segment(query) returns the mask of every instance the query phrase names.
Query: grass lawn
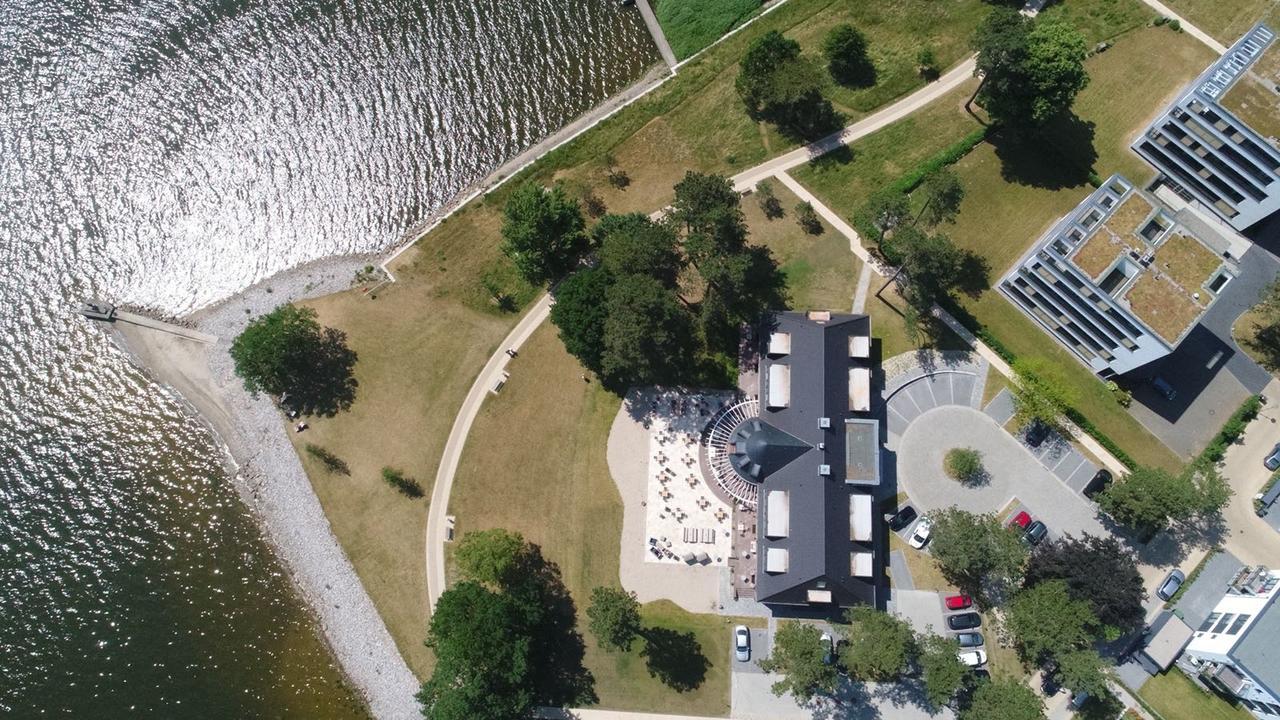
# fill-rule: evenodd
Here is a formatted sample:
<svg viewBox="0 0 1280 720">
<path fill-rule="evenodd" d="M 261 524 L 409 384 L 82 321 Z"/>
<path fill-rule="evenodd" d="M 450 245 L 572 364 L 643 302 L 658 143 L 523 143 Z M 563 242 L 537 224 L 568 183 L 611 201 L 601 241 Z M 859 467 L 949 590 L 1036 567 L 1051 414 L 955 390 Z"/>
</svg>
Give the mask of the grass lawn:
<svg viewBox="0 0 1280 720">
<path fill-rule="evenodd" d="M 821 234 L 811 235 L 802 230 L 795 218 L 794 209 L 800 199 L 779 182 L 771 181 L 771 186 L 785 213 L 784 217 L 769 219 L 760 207 L 758 192 L 744 197 L 742 207 L 748 224 L 750 242 L 769 248 L 786 277 L 791 308 L 799 310 L 817 309 L 849 313 L 862 263 L 850 251 L 848 240 L 823 221 Z"/>
<path fill-rule="evenodd" d="M 945 579 L 936 562 L 931 555 L 911 547 L 895 533 L 889 532 L 890 551 L 902 551 L 916 590 L 931 591 L 954 594 L 959 591 Z M 944 628 L 935 628 L 936 631 L 942 632 Z"/>
<path fill-rule="evenodd" d="M 1165 4 L 1188 21 L 1224 44 L 1229 46 L 1237 40 L 1258 21 L 1266 21 L 1272 28 L 1276 28 L 1275 21 L 1280 18 L 1275 0 L 1233 0 L 1226 2 L 1219 0 L 1165 0 Z"/>
<path fill-rule="evenodd" d="M 601 651 L 586 629 L 585 608 L 591 587 L 617 584 L 623 508 L 606 463 L 606 438 L 621 401 L 595 383 L 582 383 L 580 364 L 565 352 L 552 325 L 539 328 L 510 367 L 511 377 L 500 395 L 488 399 L 476 420 L 460 465 L 450 507 L 460 533 L 499 526 L 517 531 L 541 547 L 546 558 L 558 565 L 579 610 L 579 627 L 587 642 L 586 664 L 596 678 L 596 690 L 604 707 L 723 716 L 729 710 L 729 627 L 740 620 L 712 615 L 694 615 L 666 602 L 646 604 L 643 613 L 648 624 L 694 634 L 710 664 L 701 687 L 686 693 L 676 693 L 648 674 L 639 644 L 628 654 Z"/>
<path fill-rule="evenodd" d="M 1232 330 L 1233 336 L 1243 351 L 1247 354 L 1256 362 L 1266 368 L 1270 368 L 1272 361 L 1263 354 L 1255 350 L 1256 340 L 1259 330 L 1269 324 L 1269 315 L 1255 307 L 1240 315 L 1235 322 Z"/>
<path fill-rule="evenodd" d="M 1243 708 L 1233 705 L 1216 695 L 1203 691 L 1177 669 L 1171 669 L 1163 674 L 1152 677 L 1143 686 L 1138 695 L 1166 720 L 1250 720 L 1253 716 Z"/>
<path fill-rule="evenodd" d="M 714 42 L 726 33 L 746 20 L 760 8 L 762 0 L 657 0 L 654 10 L 666 38 L 677 58 L 683 60 Z"/>
<path fill-rule="evenodd" d="M 1019 658 L 1016 649 L 1011 645 L 1003 645 L 1000 640 L 1000 635 L 1005 634 L 998 631 L 997 620 L 992 612 L 986 611 L 981 613 L 983 624 L 981 631 L 986 642 L 984 649 L 987 654 L 988 662 L 987 669 L 996 677 L 1001 677 L 1022 679 L 1027 678 L 1030 674 Z"/>
<path fill-rule="evenodd" d="M 987 373 L 982 401 L 982 407 L 985 407 L 1000 391 L 1009 386 L 1009 381 L 1005 376 L 990 366 Z"/>
<path fill-rule="evenodd" d="M 1067 19 L 1082 32 L 1090 46 L 1105 40 L 1109 41 L 1119 35 L 1148 23 L 1158 15 L 1140 0 L 1072 0 L 1068 2 L 1051 3 L 1041 14 L 1042 18 L 1058 17 Z"/>
</svg>

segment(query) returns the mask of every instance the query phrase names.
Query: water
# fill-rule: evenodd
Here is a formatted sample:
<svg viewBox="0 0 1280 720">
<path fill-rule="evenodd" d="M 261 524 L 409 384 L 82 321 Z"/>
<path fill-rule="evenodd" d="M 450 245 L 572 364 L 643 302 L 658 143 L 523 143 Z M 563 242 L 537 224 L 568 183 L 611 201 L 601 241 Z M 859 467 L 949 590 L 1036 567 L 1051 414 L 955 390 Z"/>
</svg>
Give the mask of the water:
<svg viewBox="0 0 1280 720">
<path fill-rule="evenodd" d="M 194 310 L 282 269 L 328 254 L 385 249 L 408 227 L 501 161 L 634 80 L 659 58 L 636 15 L 611 0 L 386 0 L 335 2 L 297 0 L 5 0 L 0 5 L 0 405 L 0 714 L 19 717 L 355 717 L 361 712 L 217 461 L 211 441 L 170 397 L 130 366 L 101 333 L 67 311 L 84 296 L 98 296 L 178 314 Z"/>
</svg>

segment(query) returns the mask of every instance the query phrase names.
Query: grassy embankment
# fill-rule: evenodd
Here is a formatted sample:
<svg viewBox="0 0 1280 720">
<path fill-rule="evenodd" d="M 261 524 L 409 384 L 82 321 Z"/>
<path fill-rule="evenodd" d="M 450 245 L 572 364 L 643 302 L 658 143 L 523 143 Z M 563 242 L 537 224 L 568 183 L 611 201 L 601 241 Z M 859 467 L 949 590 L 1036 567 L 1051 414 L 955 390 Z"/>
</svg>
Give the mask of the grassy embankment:
<svg viewBox="0 0 1280 720">
<path fill-rule="evenodd" d="M 657 0 L 653 8 L 666 38 L 677 58 L 683 61 L 717 40 L 729 31 L 747 21 L 762 5 L 761 0 Z"/>
<path fill-rule="evenodd" d="M 418 481 L 429 497 L 444 440 L 474 375 L 537 291 L 521 283 L 498 249 L 501 208 L 509 186 L 467 206 L 399 258 L 392 269 L 400 281 L 381 290 L 374 301 L 355 291 L 311 301 L 323 323 L 344 330 L 360 359 L 355 372 L 360 386 L 354 407 L 336 417 L 311 419 L 311 430 L 293 439 L 320 445 L 349 464 L 351 476 L 329 474 L 303 452 L 303 460 L 331 524 L 410 667 L 421 677 L 431 672 L 431 655 L 422 645 L 427 619 L 424 553 L 426 501 L 403 498 L 379 479 L 380 468 L 393 465 Z M 795 145 L 747 118 L 733 92 L 737 61 L 750 41 L 772 29 L 820 34 L 826 23 L 853 12 L 834 0 L 790 0 L 786 5 L 704 54 L 657 90 L 536 164 L 525 176 L 543 183 L 562 178 L 573 192 L 597 191 L 613 211 L 650 211 L 670 201 L 672 185 L 689 169 L 735 173 Z M 902 43 L 907 31 L 895 23 L 862 27 L 874 43 Z M 603 154 L 610 151 L 632 181 L 623 191 L 607 185 Z M 967 38 L 973 27 L 944 15 L 932 33 Z M 910 0 L 898 12 L 935 13 L 933 1 Z M 953 64 L 962 54 L 939 51 L 939 61 Z M 968 9 L 982 6 L 978 0 L 962 0 L 953 6 Z M 505 296 L 505 309 L 492 300 L 493 294 Z"/>
<path fill-rule="evenodd" d="M 1228 3 L 1221 0 L 1165 0 L 1165 4 L 1185 19 L 1224 44 L 1230 46 L 1259 21 L 1267 22 L 1274 30 L 1280 20 L 1280 9 L 1273 0 L 1232 0 Z"/>
<path fill-rule="evenodd" d="M 1166 720 L 1250 720 L 1253 716 L 1242 707 L 1232 705 L 1218 696 L 1203 691 L 1177 669 L 1171 669 L 1165 673 L 1151 678 L 1146 682 L 1139 693 L 1140 697 Z"/>
<path fill-rule="evenodd" d="M 1051 146 L 1024 148 L 1000 140 L 980 145 L 953 167 L 965 185 L 966 197 L 956 223 L 941 228 L 961 246 L 983 257 L 989 265 L 988 281 L 993 284 L 1047 227 L 1077 204 L 1091 190 L 1087 176 L 1091 169 L 1103 177 L 1119 170 L 1141 184 L 1153 172 L 1126 148 L 1128 143 L 1144 124 L 1211 60 L 1213 54 L 1192 38 L 1161 27 L 1146 27 L 1121 34 L 1111 49 L 1087 61 L 1092 81 L 1074 105 L 1079 121 L 1056 128 Z M 972 118 L 953 105 L 951 114 L 926 112 L 903 121 L 853 145 L 851 157 L 816 162 L 792 174 L 842 215 L 851 216 L 871 191 L 919 160 L 909 148 L 921 148 L 920 158 L 951 144 L 976 127 Z M 1017 355 L 1045 358 L 1078 390 L 1077 409 L 1141 463 L 1176 469 L 1180 460 L 1116 403 L 1100 381 L 1000 295 L 988 290 L 975 298 L 962 298 L 962 305 Z M 1142 86 L 1145 92 L 1134 95 L 1132 88 Z"/>
</svg>

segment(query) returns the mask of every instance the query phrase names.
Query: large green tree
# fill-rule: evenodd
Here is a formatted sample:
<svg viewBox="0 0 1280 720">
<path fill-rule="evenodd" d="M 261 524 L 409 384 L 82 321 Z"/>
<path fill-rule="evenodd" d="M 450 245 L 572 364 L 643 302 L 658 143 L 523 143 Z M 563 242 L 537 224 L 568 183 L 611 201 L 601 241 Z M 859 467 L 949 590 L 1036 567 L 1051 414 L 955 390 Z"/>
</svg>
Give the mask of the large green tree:
<svg viewBox="0 0 1280 720">
<path fill-rule="evenodd" d="M 650 276 L 670 288 L 675 288 L 684 263 L 675 231 L 668 225 L 654 222 L 642 214 L 607 215 L 592 232 L 599 238 L 599 254 L 602 267 L 614 277 L 630 274 L 641 274 Z"/>
<path fill-rule="evenodd" d="M 1011 386 L 1015 417 L 1020 425 L 1039 422 L 1053 428 L 1061 428 L 1061 418 L 1069 407 L 1076 401 L 1078 394 L 1072 385 L 1047 363 L 1037 358 L 1018 358 L 1013 364 L 1015 379 Z"/>
<path fill-rule="evenodd" d="M 881 244 L 887 258 L 898 264 L 908 281 L 903 291 L 906 298 L 918 311 L 924 312 L 940 299 L 947 297 L 961 281 L 965 265 L 965 254 L 944 234 L 929 234 L 914 226 L 905 225 L 898 228 Z"/>
<path fill-rule="evenodd" d="M 968 669 L 958 657 L 960 649 L 957 641 L 953 638 L 929 633 L 918 640 L 919 656 L 918 660 L 923 676 L 925 694 L 928 701 L 934 708 L 940 708 L 948 704 L 962 685 L 969 673 Z"/>
<path fill-rule="evenodd" d="M 997 8 L 992 10 L 974 36 L 974 47 L 978 54 L 976 72 L 983 78 L 976 96 L 992 118 L 1006 127 L 1022 131 L 1043 127 L 1050 119 L 1071 109 L 1075 96 L 1088 84 L 1088 76 L 1083 64 L 1089 50 L 1082 34 L 1070 23 L 1060 18 L 1030 20 L 1012 8 Z"/>
<path fill-rule="evenodd" d="M 997 677 L 979 684 L 969 705 L 959 715 L 959 720 L 1041 720 L 1045 719 L 1043 700 L 1025 683 L 1014 677 Z"/>
<path fill-rule="evenodd" d="M 712 256 L 736 253 L 744 248 L 748 232 L 739 196 L 726 176 L 689 171 L 674 187 L 674 197 L 671 216 L 685 227 L 687 252 L 695 266 Z"/>
<path fill-rule="evenodd" d="M 591 590 L 591 603 L 587 610 L 590 631 L 596 636 L 598 644 L 604 649 L 627 651 L 636 637 L 640 635 L 642 628 L 639 603 L 634 592 L 629 592 L 619 588 L 599 586 Z"/>
<path fill-rule="evenodd" d="M 525 280 L 536 285 L 559 279 L 574 268 L 588 249 L 589 244 L 581 209 L 577 201 L 569 196 L 559 184 L 546 188 L 531 182 L 524 182 L 512 192 L 504 208 L 503 237 L 502 250 L 513 262 Z"/>
<path fill-rule="evenodd" d="M 523 537 L 518 533 L 499 528 L 467 532 L 455 547 L 454 558 L 459 573 L 465 578 L 494 587 L 509 587 L 523 570 L 522 564 L 527 550 L 527 545 Z"/>
<path fill-rule="evenodd" d="M 840 647 L 839 656 L 842 664 L 853 678 L 866 681 L 888 680 L 898 677 L 916 653 L 914 632 L 908 623 L 894 615 L 864 606 L 850 608 L 846 615 L 848 625 L 841 628 L 845 640 Z"/>
<path fill-rule="evenodd" d="M 1086 692 L 1096 698 L 1104 697 L 1109 693 L 1108 684 L 1107 663 L 1094 648 L 1082 648 L 1061 653 L 1056 658 L 1058 665 L 1057 672 L 1062 685 L 1076 692 Z"/>
<path fill-rule="evenodd" d="M 982 588 L 984 582 L 1010 581 L 1019 575 L 1026 557 L 1026 549 L 1014 532 L 1004 527 L 993 514 L 976 514 L 952 507 L 931 513 L 932 531 L 931 551 L 947 579 L 969 592 L 976 593 Z"/>
<path fill-rule="evenodd" d="M 754 41 L 744 54 L 735 87 L 751 117 L 774 123 L 783 134 L 801 138 L 811 138 L 834 129 L 840 121 L 830 103 L 823 95 L 823 80 L 817 68 L 801 55 L 799 43 L 772 30 Z"/>
<path fill-rule="evenodd" d="M 1051 580 L 1064 581 L 1071 598 L 1088 602 L 1101 624 L 1119 631 L 1136 628 L 1145 618 L 1144 602 L 1146 593 L 1134 555 L 1111 536 L 1101 537 L 1085 534 L 1078 538 L 1067 536 L 1050 543 L 1042 543 L 1033 550 L 1025 570 L 1024 585 L 1029 587 Z"/>
<path fill-rule="evenodd" d="M 874 84 L 876 79 L 876 70 L 868 53 L 868 44 L 864 35 L 851 24 L 841 24 L 832 28 L 825 37 L 822 49 L 831 76 L 840 84 L 858 87 L 866 87 Z"/>
<path fill-rule="evenodd" d="M 959 176 L 949 168 L 941 168 L 928 174 L 914 194 L 922 199 L 921 209 L 917 215 L 916 221 L 930 227 L 946 222 L 952 222 L 957 216 L 965 194 L 965 190 Z"/>
<path fill-rule="evenodd" d="M 1066 583 L 1060 580 L 1049 580 L 1019 591 L 1010 603 L 1006 619 L 1008 628 L 1016 640 L 1020 655 L 1029 662 L 1040 662 L 1069 652 L 1086 648 L 1094 639 L 1099 626 L 1097 619 L 1086 601 L 1073 599 L 1068 593 Z"/>
<path fill-rule="evenodd" d="M 554 291 L 555 302 L 550 309 L 550 319 L 557 328 L 566 350 L 580 361 L 584 367 L 596 373 L 601 373 L 607 315 L 606 298 L 611 283 L 609 274 L 601 267 L 581 269 L 557 285 Z"/>
<path fill-rule="evenodd" d="M 688 363 L 694 350 L 692 326 L 690 317 L 674 292 L 655 279 L 644 275 L 628 275 L 617 279 L 607 292 L 602 372 L 607 380 L 616 387 L 640 384 L 658 384 L 678 378 L 683 365 Z"/>
<path fill-rule="evenodd" d="M 358 355 L 347 346 L 345 333 L 319 324 L 315 309 L 284 305 L 255 319 L 233 341 L 230 351 L 237 375 L 250 393 L 288 394 L 286 404 L 307 414 L 330 414 L 349 408 L 354 399 L 357 385 L 353 372 Z"/>
<path fill-rule="evenodd" d="M 1220 511 L 1229 499 L 1231 491 L 1215 468 L 1192 465 L 1176 474 L 1155 467 L 1138 467 L 1122 478 L 1112 483 L 1097 499 L 1101 508 L 1119 522 L 1135 529 L 1147 536 L 1153 535 L 1171 522 L 1179 522 L 1212 515 Z"/>
<path fill-rule="evenodd" d="M 821 631 L 815 626 L 799 622 L 788 622 L 780 626 L 774 635 L 771 655 L 760 662 L 760 667 L 767 672 L 778 673 L 783 677 L 772 685 L 773 694 L 780 696 L 788 692 L 801 701 L 807 701 L 819 693 L 831 693 L 835 691 L 838 677 L 834 666 L 824 661 L 827 649 L 821 638 Z"/>
</svg>

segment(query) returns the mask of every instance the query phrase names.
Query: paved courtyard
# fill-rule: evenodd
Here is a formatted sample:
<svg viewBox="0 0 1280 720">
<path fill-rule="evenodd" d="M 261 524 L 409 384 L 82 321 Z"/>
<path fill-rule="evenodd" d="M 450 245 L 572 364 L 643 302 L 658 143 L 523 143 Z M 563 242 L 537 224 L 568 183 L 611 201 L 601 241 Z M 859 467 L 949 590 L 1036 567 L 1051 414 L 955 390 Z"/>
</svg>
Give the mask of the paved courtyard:
<svg viewBox="0 0 1280 720">
<path fill-rule="evenodd" d="M 1036 517 L 1044 520 L 1054 534 L 1106 534 L 1094 507 L 1045 467 L 1028 448 L 998 425 L 991 417 L 973 408 L 953 405 L 936 408 L 922 414 L 912 422 L 899 442 L 896 454 L 898 483 L 922 512 L 955 506 L 971 512 L 982 513 L 997 511 L 1015 498 Z M 948 450 L 956 447 L 973 448 L 981 453 L 988 476 L 983 482 L 965 485 L 951 479 L 943 472 L 943 457 Z"/>
<path fill-rule="evenodd" d="M 1019 439 L 1044 467 L 1052 472 L 1076 492 L 1082 492 L 1099 468 L 1083 454 L 1074 448 L 1069 441 L 1056 431 L 1050 431 L 1044 441 L 1035 448 L 1030 447 L 1023 436 L 1019 435 Z M 1015 413 L 1013 396 L 1006 388 L 993 397 L 984 409 L 985 413 L 1001 426 L 1005 426 Z"/>
</svg>

